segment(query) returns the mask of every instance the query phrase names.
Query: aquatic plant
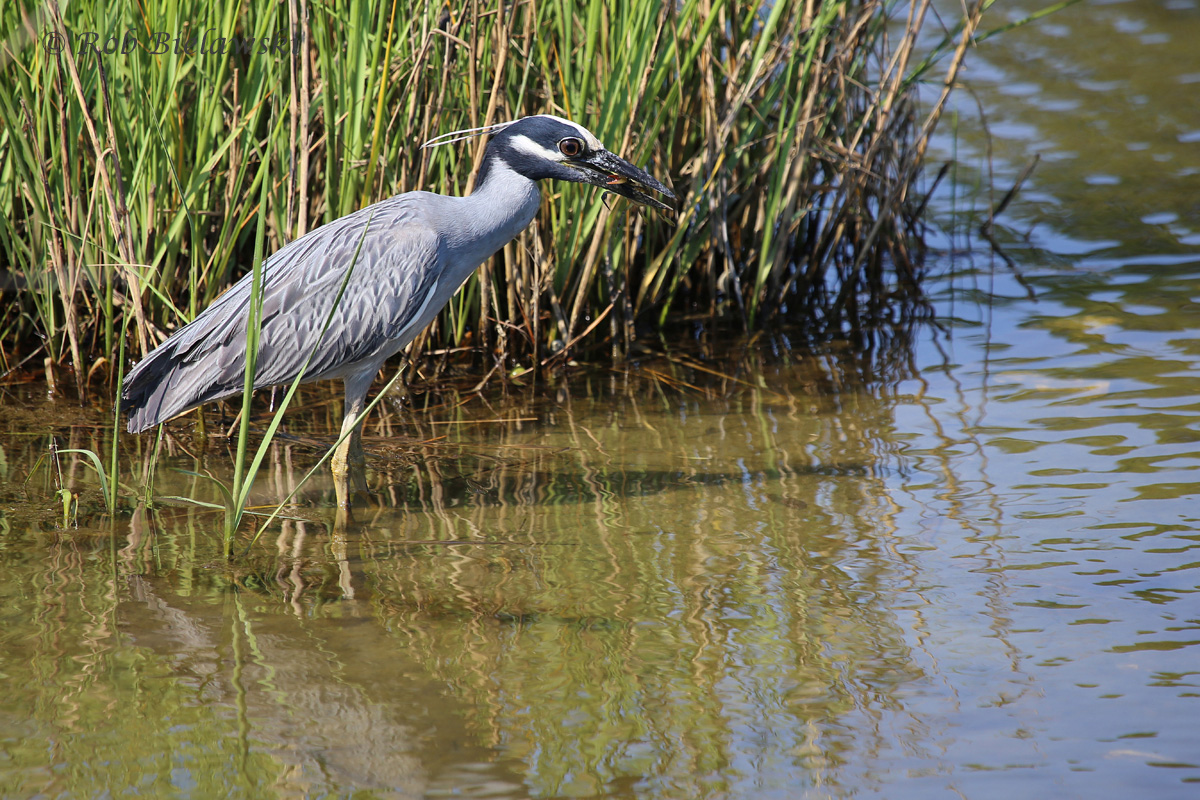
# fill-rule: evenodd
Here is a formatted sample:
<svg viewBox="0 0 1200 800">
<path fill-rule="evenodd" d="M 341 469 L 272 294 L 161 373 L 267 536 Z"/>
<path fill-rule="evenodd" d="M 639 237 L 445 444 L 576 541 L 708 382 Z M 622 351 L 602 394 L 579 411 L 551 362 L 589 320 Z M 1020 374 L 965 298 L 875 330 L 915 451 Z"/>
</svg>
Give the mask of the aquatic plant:
<svg viewBox="0 0 1200 800">
<path fill-rule="evenodd" d="M 64 455 L 79 455 L 84 457 L 87 464 L 96 472 L 107 511 L 111 516 L 115 507 L 110 499 L 116 497 L 115 481 L 111 481 L 97 453 L 87 448 L 60 448 L 55 439 L 51 438 L 49 449 L 37 458 L 25 479 L 27 485 L 43 461 L 47 462 L 55 488 L 54 495 L 62 507 L 61 528 L 77 527 L 78 517 L 78 496 L 64 481 L 61 459 Z M 113 490 L 110 494 L 110 485 Z"/>
</svg>

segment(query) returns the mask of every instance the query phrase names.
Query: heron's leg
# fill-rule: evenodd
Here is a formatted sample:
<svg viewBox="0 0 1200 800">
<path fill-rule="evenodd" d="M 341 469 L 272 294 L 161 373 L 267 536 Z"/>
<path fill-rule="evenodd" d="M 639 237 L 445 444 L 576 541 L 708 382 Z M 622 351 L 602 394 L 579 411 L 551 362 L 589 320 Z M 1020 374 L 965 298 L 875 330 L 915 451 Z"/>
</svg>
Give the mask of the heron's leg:
<svg viewBox="0 0 1200 800">
<path fill-rule="evenodd" d="M 351 473 L 364 470 L 366 461 L 361 439 L 362 422 L 355 424 L 355 420 L 362 412 L 362 403 L 353 408 L 347 408 L 340 432 L 339 437 L 345 436 L 334 455 L 334 463 L 340 463 L 344 470 L 348 469 Z"/>
<path fill-rule="evenodd" d="M 358 419 L 365 407 L 367 394 L 374 372 L 365 378 L 352 378 L 344 380 L 346 392 L 344 417 L 339 438 L 345 436 L 331 457 L 331 466 L 339 507 L 349 508 L 351 491 L 366 493 L 367 489 L 365 474 L 365 455 L 361 441 L 361 423 Z"/>
</svg>

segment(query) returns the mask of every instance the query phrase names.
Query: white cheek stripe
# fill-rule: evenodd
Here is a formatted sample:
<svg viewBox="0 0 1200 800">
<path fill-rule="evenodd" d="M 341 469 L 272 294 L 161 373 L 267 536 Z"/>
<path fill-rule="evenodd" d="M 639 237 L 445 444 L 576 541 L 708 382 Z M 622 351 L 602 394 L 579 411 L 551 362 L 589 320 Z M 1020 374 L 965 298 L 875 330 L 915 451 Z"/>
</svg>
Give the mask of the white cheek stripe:
<svg viewBox="0 0 1200 800">
<path fill-rule="evenodd" d="M 512 138 L 511 144 L 514 149 L 518 150 L 534 157 L 556 162 L 563 161 L 563 156 L 559 151 L 546 148 L 524 135 L 517 135 Z"/>
</svg>

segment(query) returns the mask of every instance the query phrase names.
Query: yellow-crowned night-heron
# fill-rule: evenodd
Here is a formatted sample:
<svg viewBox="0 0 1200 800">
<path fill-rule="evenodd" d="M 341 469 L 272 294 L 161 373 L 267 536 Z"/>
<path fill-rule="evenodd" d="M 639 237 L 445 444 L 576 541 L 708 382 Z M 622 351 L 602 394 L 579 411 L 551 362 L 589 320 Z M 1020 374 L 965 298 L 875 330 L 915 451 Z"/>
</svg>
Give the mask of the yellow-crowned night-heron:
<svg viewBox="0 0 1200 800">
<path fill-rule="evenodd" d="M 361 414 L 372 381 L 386 360 L 404 347 L 425 327 L 477 267 L 530 224 L 541 200 L 536 181 L 550 179 L 591 183 L 645 205 L 670 208 L 646 192 L 653 191 L 674 199 L 672 192 L 647 173 L 606 150 L 593 134 L 575 123 L 552 115 L 529 116 L 494 129 L 472 194 L 462 198 L 417 191 L 394 196 L 318 228 L 279 250 L 266 261 L 262 272 L 262 321 L 254 388 L 292 383 L 310 353 L 314 354 L 303 381 L 341 378 L 345 387 L 344 433 Z M 133 368 L 123 384 L 123 407 L 129 414 L 128 431 L 140 432 L 199 405 L 238 394 L 243 390 L 248 312 L 253 280 L 249 273 L 189 324 L 179 330 Z M 358 425 L 332 459 L 335 475 L 345 476 L 349 453 L 361 453 Z M 355 267 L 324 337 L 320 333 L 352 261 Z"/>
</svg>

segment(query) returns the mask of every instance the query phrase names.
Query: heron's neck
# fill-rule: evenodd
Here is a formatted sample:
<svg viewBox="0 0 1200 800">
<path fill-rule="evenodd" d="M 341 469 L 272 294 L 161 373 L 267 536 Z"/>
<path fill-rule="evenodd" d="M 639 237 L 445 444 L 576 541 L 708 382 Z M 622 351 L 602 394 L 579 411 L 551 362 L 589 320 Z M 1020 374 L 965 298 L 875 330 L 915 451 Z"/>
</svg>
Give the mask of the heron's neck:
<svg viewBox="0 0 1200 800">
<path fill-rule="evenodd" d="M 536 182 L 512 170 L 503 161 L 496 159 L 482 170 L 474 190 L 469 196 L 461 198 L 457 208 L 462 222 L 455 228 L 463 233 L 454 244 L 464 264 L 470 262 L 472 270 L 514 238 L 530 224 L 536 214 L 540 201 L 540 194 Z"/>
</svg>

